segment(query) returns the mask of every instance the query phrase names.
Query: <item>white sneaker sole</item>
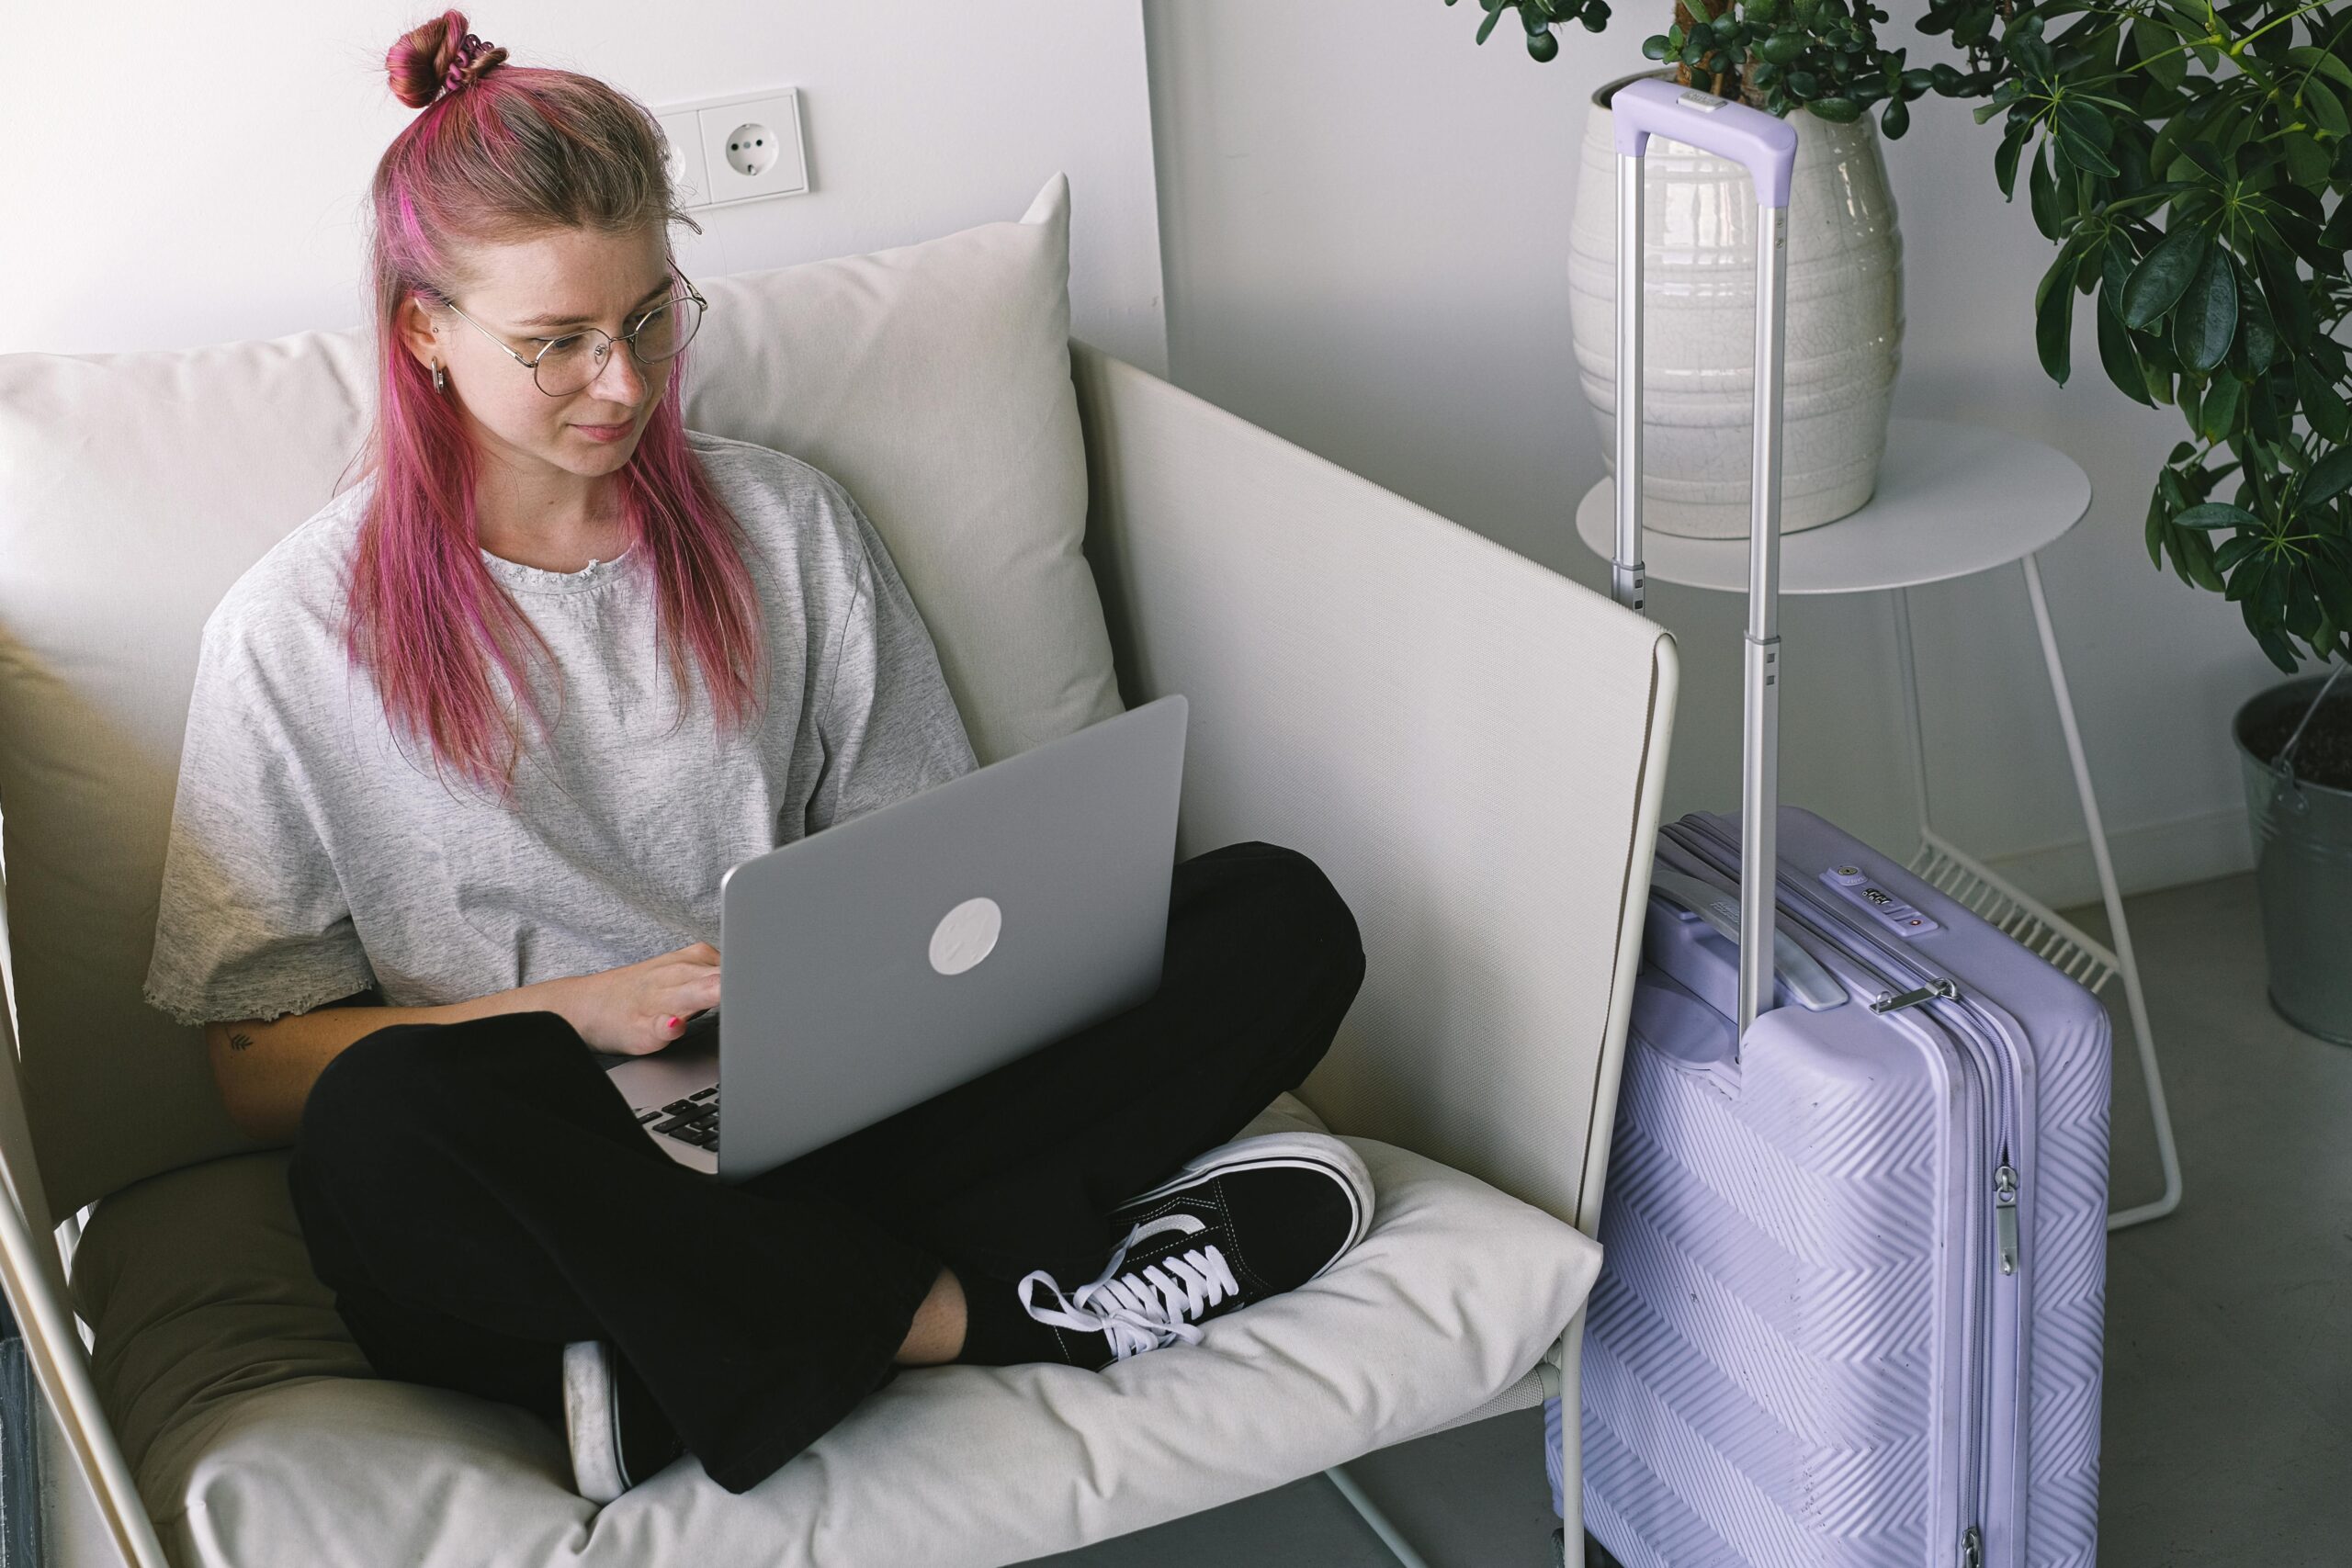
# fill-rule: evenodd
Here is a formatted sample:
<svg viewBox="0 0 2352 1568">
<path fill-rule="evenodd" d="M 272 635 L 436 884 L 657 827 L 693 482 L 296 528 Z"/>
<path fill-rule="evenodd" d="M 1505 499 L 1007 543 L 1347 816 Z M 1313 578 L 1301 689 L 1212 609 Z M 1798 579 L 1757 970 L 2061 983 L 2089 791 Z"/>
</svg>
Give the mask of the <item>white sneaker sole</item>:
<svg viewBox="0 0 2352 1568">
<path fill-rule="evenodd" d="M 615 1378 L 609 1344 L 599 1339 L 567 1343 L 562 1355 L 563 1396 L 568 1442 L 574 1472 L 574 1491 L 588 1500 L 602 1505 L 617 1499 L 628 1488 L 621 1463 Z"/>
<path fill-rule="evenodd" d="M 1334 1176 L 1349 1195 L 1351 1213 L 1347 1242 L 1308 1279 L 1318 1277 L 1351 1250 L 1368 1230 L 1374 1201 L 1374 1186 L 1367 1168 L 1353 1148 L 1334 1135 L 1308 1133 L 1279 1133 L 1235 1140 L 1194 1156 L 1171 1179 L 1121 1203 L 1114 1213 L 1124 1213 L 1235 1171 L 1270 1168 L 1308 1168 Z"/>
</svg>

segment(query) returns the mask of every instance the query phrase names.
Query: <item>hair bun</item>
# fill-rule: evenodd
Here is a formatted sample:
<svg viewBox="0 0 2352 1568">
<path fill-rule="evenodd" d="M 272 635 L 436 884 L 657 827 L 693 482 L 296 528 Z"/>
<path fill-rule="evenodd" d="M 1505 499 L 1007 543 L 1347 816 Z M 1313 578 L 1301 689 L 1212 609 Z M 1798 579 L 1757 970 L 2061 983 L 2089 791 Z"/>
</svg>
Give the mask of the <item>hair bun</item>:
<svg viewBox="0 0 2352 1568">
<path fill-rule="evenodd" d="M 411 108 L 424 108 L 447 95 L 469 85 L 507 58 L 508 51 L 466 30 L 465 13 L 451 8 L 402 35 L 387 52 L 386 64 L 393 96 Z"/>
</svg>

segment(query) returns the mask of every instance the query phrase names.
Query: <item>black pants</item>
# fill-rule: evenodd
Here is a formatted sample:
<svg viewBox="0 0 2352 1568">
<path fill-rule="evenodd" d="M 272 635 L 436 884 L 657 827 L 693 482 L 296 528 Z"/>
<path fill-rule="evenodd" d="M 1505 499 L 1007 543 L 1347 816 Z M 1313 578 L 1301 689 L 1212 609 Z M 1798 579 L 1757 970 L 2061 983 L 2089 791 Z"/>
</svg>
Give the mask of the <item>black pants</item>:
<svg viewBox="0 0 2352 1568">
<path fill-rule="evenodd" d="M 1068 1284 L 1094 1276 L 1115 1244 L 1108 1211 L 1232 1134 L 1320 1060 L 1361 985 L 1364 960 L 1353 915 L 1319 868 L 1295 850 L 1248 841 L 1197 856 L 1174 867 L 1162 985 L 1147 1001 L 956 1089 L 738 1185 L 677 1164 L 655 1146 L 570 1022 L 552 1010 L 383 1028 L 359 1039 L 327 1063 L 303 1109 L 288 1180 L 313 1267 L 363 1352 L 381 1376 L 460 1390 L 537 1410 L 561 1430 L 560 1347 L 606 1337 L 635 1368 L 705 1471 L 730 1494 L 745 1492 L 808 1445 L 893 1373 L 893 1358 L 944 1264 L 972 1292 L 1001 1288 L 1042 1267 Z"/>
</svg>

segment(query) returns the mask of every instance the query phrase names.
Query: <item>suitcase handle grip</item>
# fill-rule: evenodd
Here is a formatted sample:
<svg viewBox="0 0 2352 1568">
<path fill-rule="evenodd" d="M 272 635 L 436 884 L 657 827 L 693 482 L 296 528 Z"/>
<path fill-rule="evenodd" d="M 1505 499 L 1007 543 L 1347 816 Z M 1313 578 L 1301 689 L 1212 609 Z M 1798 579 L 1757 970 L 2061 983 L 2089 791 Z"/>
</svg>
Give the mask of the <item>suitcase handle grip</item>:
<svg viewBox="0 0 2352 1568">
<path fill-rule="evenodd" d="M 1667 80 L 1646 76 L 1622 86 L 1609 100 L 1613 120 L 1616 151 L 1623 155 L 1644 156 L 1650 135 L 1659 134 L 1743 164 L 1749 172 L 1760 207 L 1786 208 L 1797 143 L 1797 133 L 1785 120 L 1696 88 L 1680 87 Z"/>
<path fill-rule="evenodd" d="M 1679 870 L 1661 864 L 1653 867 L 1651 890 L 1660 897 L 1693 914 L 1736 945 L 1740 941 L 1739 908 L 1736 897 Z M 1774 934 L 1775 972 L 1796 1002 L 1809 1011 L 1825 1011 L 1849 1001 L 1849 994 L 1835 976 L 1785 931 L 1776 929 Z"/>
</svg>

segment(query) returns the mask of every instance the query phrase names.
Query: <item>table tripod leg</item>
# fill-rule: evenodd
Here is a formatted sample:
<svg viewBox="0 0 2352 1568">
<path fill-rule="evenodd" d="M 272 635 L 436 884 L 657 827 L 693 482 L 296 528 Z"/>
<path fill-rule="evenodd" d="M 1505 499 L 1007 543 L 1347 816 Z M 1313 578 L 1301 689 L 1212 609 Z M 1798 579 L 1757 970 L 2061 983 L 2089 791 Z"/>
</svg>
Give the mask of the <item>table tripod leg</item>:
<svg viewBox="0 0 2352 1568">
<path fill-rule="evenodd" d="M 1900 587 L 1892 595 L 1895 622 L 1898 667 L 1904 688 L 1906 733 L 1911 750 L 1917 813 L 1923 835 L 1931 832 L 1929 784 L 1907 587 Z"/>
<path fill-rule="evenodd" d="M 2164 1195 L 2153 1202 L 2109 1213 L 2108 1228 L 2110 1232 L 2168 1214 L 2179 1204 L 2183 1189 L 2180 1167 L 2140 976 L 2109 852 L 2035 555 L 2028 553 L 2021 561 L 2052 693 L 2059 714 L 2111 931 L 2112 941 L 2136 1042 L 2165 1179 Z"/>
</svg>

